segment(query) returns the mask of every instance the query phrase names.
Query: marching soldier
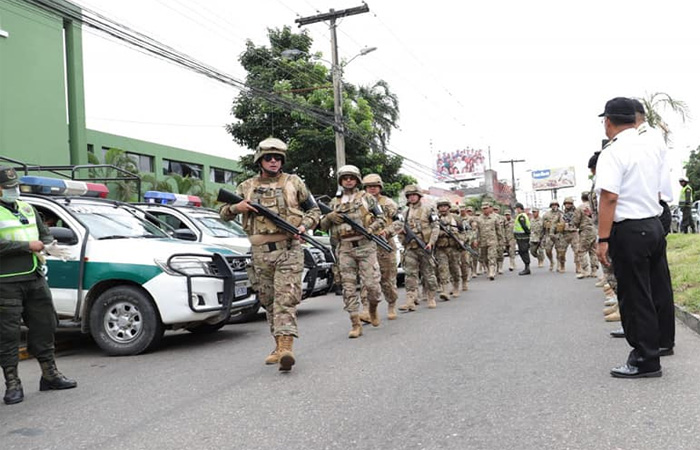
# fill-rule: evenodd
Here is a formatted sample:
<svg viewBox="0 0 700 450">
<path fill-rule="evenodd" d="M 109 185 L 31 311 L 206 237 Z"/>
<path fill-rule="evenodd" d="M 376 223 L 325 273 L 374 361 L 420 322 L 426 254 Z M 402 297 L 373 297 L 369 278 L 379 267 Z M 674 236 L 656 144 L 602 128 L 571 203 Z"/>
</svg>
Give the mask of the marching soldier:
<svg viewBox="0 0 700 450">
<path fill-rule="evenodd" d="M 343 214 L 375 235 L 385 228 L 384 215 L 375 197 L 359 189 L 361 174 L 357 166 L 347 165 L 338 169 L 338 182 L 342 191 L 342 195 L 333 199 L 330 204 L 332 211 L 322 218 L 320 224 L 321 229 L 330 231 L 338 243 L 338 257 L 339 271 L 343 288 L 344 309 L 349 313 L 352 326 L 348 338 L 359 338 L 362 334 L 362 327 L 359 315 L 360 302 L 356 293 L 358 275 L 362 286 L 366 289 L 366 296 L 369 303 L 370 322 L 376 327 L 380 325 L 377 308 L 381 299 L 380 276 L 376 244 L 359 233 L 343 220 Z"/>
<path fill-rule="evenodd" d="M 496 204 L 491 207 L 491 213 L 496 219 L 499 225 L 501 230 L 498 244 L 497 253 L 497 274 L 503 274 L 503 270 L 504 254 L 507 243 L 506 242 L 506 232 L 505 219 L 500 213 L 500 206 Z"/>
<path fill-rule="evenodd" d="M 398 206 L 392 199 L 381 194 L 383 183 L 379 174 L 369 174 L 363 178 L 362 183 L 367 193 L 374 197 L 384 213 L 385 227 L 377 233 L 388 241 L 393 250 L 389 252 L 377 247 L 377 256 L 381 279 L 380 284 L 383 295 L 388 304 L 388 319 L 393 320 L 397 318 L 395 305 L 398 298 L 397 284 L 397 251 L 394 237 L 403 227 L 403 219 L 398 213 Z M 363 322 L 370 323 L 369 305 L 366 286 L 362 285 L 361 294 L 363 306 L 363 313 L 359 316 Z"/>
<path fill-rule="evenodd" d="M 559 234 L 555 233 L 554 225 L 559 222 L 562 213 L 559 209 L 559 202 L 555 199 L 550 200 L 550 210 L 545 213 L 543 217 L 543 244 L 545 252 L 550 264 L 549 267 L 549 271 L 553 271 L 555 266 L 555 260 L 553 256 L 552 250 L 556 245 L 559 238 Z"/>
<path fill-rule="evenodd" d="M 298 228 L 300 234 L 314 228 L 319 221 L 320 210 L 305 184 L 298 176 L 284 173 L 282 167 L 285 161 L 287 145 L 277 138 L 269 138 L 260 142 L 253 159 L 260 169 L 260 174 L 246 180 L 237 187 L 237 192 L 244 200 L 234 205 L 226 204 L 221 207 L 220 214 L 223 220 L 233 220 L 238 214 L 242 214 L 242 223 L 251 243 L 253 273 L 260 301 L 265 311 L 271 333 L 277 346 L 265 360 L 267 365 L 279 364 L 279 371 L 289 371 L 295 363 L 293 348 L 293 339 L 298 336 L 296 309 L 302 294 L 303 251 L 299 237 L 281 231 L 270 219 L 256 214 L 254 203 L 258 202 Z"/>
<path fill-rule="evenodd" d="M 482 262 L 490 280 L 494 280 L 496 274 L 497 254 L 499 248 L 499 244 L 503 239 L 501 226 L 496 215 L 492 213 L 492 208 L 490 202 L 484 202 L 482 205 L 482 214 L 479 218 L 477 228 L 477 239 L 474 246 L 479 248 Z"/>
<path fill-rule="evenodd" d="M 474 239 L 474 228 L 471 224 L 473 218 L 473 209 L 471 206 L 467 207 L 462 206 L 460 209 L 460 218 L 463 231 L 462 238 L 465 245 L 470 246 Z M 469 281 L 475 273 L 473 270 L 474 259 L 470 253 L 463 250 L 460 254 L 460 267 L 462 278 L 462 291 L 467 291 Z"/>
<path fill-rule="evenodd" d="M 592 212 L 589 201 L 589 193 L 585 190 L 581 195 L 582 204 L 576 208 L 572 222 L 573 226 L 577 227 L 579 231 L 579 242 L 576 251 L 577 257 L 581 266 L 581 271 L 577 276 L 578 280 L 588 277 L 596 277 L 598 269 L 597 248 L 597 231 L 594 225 L 592 217 Z M 589 261 L 590 263 L 590 271 L 589 268 Z"/>
<path fill-rule="evenodd" d="M 421 190 L 415 185 L 406 185 L 404 192 L 407 200 L 407 204 L 403 216 L 405 221 L 405 229 L 401 230 L 400 235 L 403 241 L 404 251 L 404 267 L 406 274 L 406 303 L 398 308 L 403 311 L 415 311 L 418 297 L 418 290 L 419 278 L 423 279 L 423 289 L 427 297 L 428 308 L 436 308 L 435 295 L 438 288 L 433 259 L 428 253 L 432 252 L 438 238 L 439 230 L 438 218 L 430 206 L 423 203 Z M 407 240 L 406 228 L 417 236 L 425 245 L 425 249 L 422 249 L 416 239 Z"/>
<path fill-rule="evenodd" d="M 574 226 L 572 222 L 575 210 L 573 197 L 566 197 L 563 203 L 564 209 L 558 221 L 554 223 L 555 232 L 560 235 L 556 245 L 556 250 L 558 262 L 558 273 L 565 273 L 566 251 L 570 245 L 575 254 L 579 243 L 578 229 Z M 577 275 L 581 271 L 579 259 L 575 255 L 575 266 Z"/>
<path fill-rule="evenodd" d="M 506 210 L 504 214 L 505 214 L 504 222 L 505 226 L 505 241 L 506 243 L 505 248 L 508 252 L 509 258 L 509 271 L 513 271 L 515 268 L 516 238 L 514 232 L 514 227 L 515 223 L 512 217 L 510 210 Z"/>
<path fill-rule="evenodd" d="M 532 211 L 530 245 L 530 254 L 538 260 L 538 267 L 543 267 L 545 257 L 542 242 L 544 238 L 544 229 L 542 217 L 539 214 L 539 208 L 533 208 Z"/>
<path fill-rule="evenodd" d="M 435 254 L 438 264 L 438 282 L 440 291 L 439 297 L 444 300 L 450 300 L 450 295 L 457 298 L 459 290 L 459 282 L 461 278 L 461 273 L 459 263 L 459 244 L 449 237 L 446 231 L 440 229 L 438 239 L 436 243 L 436 250 Z M 446 198 L 440 198 L 437 202 L 439 226 L 443 227 L 451 231 L 455 235 L 460 231 L 461 227 L 458 228 L 458 222 L 450 211 L 451 202 Z M 452 284 L 452 289 L 448 296 L 447 287 L 451 278 Z"/>
</svg>

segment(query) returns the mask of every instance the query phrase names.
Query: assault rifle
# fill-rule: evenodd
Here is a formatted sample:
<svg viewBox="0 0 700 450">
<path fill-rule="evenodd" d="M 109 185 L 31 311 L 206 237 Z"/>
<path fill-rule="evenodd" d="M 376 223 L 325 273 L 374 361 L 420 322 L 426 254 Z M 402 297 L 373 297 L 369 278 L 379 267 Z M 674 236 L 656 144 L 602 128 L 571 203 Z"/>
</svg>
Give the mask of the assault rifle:
<svg viewBox="0 0 700 450">
<path fill-rule="evenodd" d="M 405 237 L 404 242 L 404 246 L 407 246 L 411 241 L 415 241 L 418 245 L 430 258 L 433 263 L 437 266 L 437 261 L 433 255 L 431 250 L 428 250 L 425 242 L 413 232 L 406 221 L 404 224 L 404 231 Z"/>
<path fill-rule="evenodd" d="M 386 240 L 382 237 L 371 233 L 361 225 L 347 216 L 345 213 L 339 213 L 345 223 L 349 225 L 357 232 L 366 238 L 375 242 L 380 247 L 387 252 L 393 252 L 394 250 Z M 325 215 L 333 211 L 330 207 L 322 202 L 318 201 L 317 203 L 323 215 Z"/>
<path fill-rule="evenodd" d="M 249 203 L 257 210 L 257 214 L 265 217 L 275 224 L 278 228 L 287 233 L 298 236 L 303 240 L 324 252 L 324 256 L 328 249 L 322 244 L 305 233 L 300 233 L 297 227 L 285 220 L 276 213 L 265 207 L 259 203 Z M 217 200 L 218 202 L 230 204 L 236 204 L 244 200 L 242 197 L 225 189 L 221 188 L 218 193 Z"/>
<path fill-rule="evenodd" d="M 467 246 L 459 240 L 457 236 L 448 228 L 451 226 L 446 225 L 439 221 L 439 225 L 440 229 L 446 233 L 448 237 L 452 239 L 457 242 L 461 249 L 468 252 L 474 256 L 478 258 L 479 254 L 474 250 Z"/>
</svg>

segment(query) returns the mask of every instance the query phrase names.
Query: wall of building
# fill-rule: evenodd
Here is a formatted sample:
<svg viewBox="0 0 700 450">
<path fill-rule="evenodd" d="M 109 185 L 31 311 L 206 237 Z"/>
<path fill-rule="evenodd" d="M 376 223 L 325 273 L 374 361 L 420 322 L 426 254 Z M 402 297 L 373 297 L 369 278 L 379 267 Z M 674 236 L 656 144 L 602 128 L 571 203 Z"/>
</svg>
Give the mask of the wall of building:
<svg viewBox="0 0 700 450">
<path fill-rule="evenodd" d="M 0 155 L 29 161 L 40 165 L 63 164 L 69 160 L 69 137 L 66 101 L 66 90 L 64 66 L 64 26 L 62 18 L 43 13 L 29 5 L 0 0 L 0 29 L 8 33 L 8 37 L 0 37 Z"/>
</svg>

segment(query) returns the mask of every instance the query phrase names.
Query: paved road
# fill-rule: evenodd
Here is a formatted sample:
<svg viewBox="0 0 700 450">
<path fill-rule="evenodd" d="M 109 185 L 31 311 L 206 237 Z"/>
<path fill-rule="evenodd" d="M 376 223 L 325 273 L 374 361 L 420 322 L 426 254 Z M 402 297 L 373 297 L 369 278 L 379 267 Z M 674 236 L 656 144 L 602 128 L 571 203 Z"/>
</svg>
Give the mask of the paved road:
<svg viewBox="0 0 700 450">
<path fill-rule="evenodd" d="M 78 390 L 38 393 L 38 368 L 34 360 L 21 362 L 20 371 L 27 392 L 24 404 L 0 407 L 0 447 L 4 449 L 205 449 L 224 448 L 267 449 L 625 449 L 700 449 L 700 338 L 678 322 L 676 355 L 663 359 L 664 375 L 660 379 L 622 380 L 610 378 L 608 369 L 624 361 L 628 350 L 625 340 L 608 338 L 608 332 L 617 325 L 602 322 L 602 295 L 591 280 L 579 281 L 571 273 L 560 275 L 537 269 L 527 279 L 508 272 L 493 283 L 480 277 L 460 299 L 440 303 L 434 311 L 423 307 L 375 329 L 366 326 L 363 338 L 348 340 L 349 320 L 341 308 L 341 298 L 333 295 L 305 300 L 300 311 L 301 339 L 296 342 L 297 366 L 287 375 L 261 363 L 273 344 L 263 320 L 227 327 L 210 337 L 173 332 L 158 351 L 135 357 L 105 357 L 90 343 L 60 357 L 59 368 L 79 380 Z"/>
</svg>

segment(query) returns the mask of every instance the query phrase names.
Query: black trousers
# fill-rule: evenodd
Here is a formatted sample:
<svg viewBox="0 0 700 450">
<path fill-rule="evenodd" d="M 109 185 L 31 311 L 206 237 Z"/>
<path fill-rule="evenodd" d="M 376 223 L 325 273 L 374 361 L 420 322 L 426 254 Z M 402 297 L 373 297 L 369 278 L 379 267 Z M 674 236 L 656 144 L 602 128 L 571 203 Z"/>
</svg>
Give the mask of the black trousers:
<svg viewBox="0 0 700 450">
<path fill-rule="evenodd" d="M 651 371 L 660 369 L 658 349 L 662 347 L 673 347 L 675 340 L 675 325 L 673 295 L 666 253 L 666 242 L 662 223 L 657 217 L 638 220 L 627 220 L 614 224 L 611 235 L 609 253 L 614 262 L 614 272 L 618 282 L 617 293 L 622 322 L 627 341 L 633 348 L 628 358 L 628 364 L 638 367 L 644 371 Z"/>
<path fill-rule="evenodd" d="M 516 241 L 518 248 L 518 252 L 523 263 L 527 266 L 530 264 L 530 258 L 529 249 L 530 245 L 529 240 L 529 235 L 525 236 L 527 237 L 521 239 L 516 236 Z"/>
<path fill-rule="evenodd" d="M 695 224 L 692 219 L 692 207 L 681 207 L 682 216 L 681 225 L 681 233 L 688 233 L 688 229 L 690 229 L 692 233 L 696 233 L 696 229 Z"/>
</svg>

